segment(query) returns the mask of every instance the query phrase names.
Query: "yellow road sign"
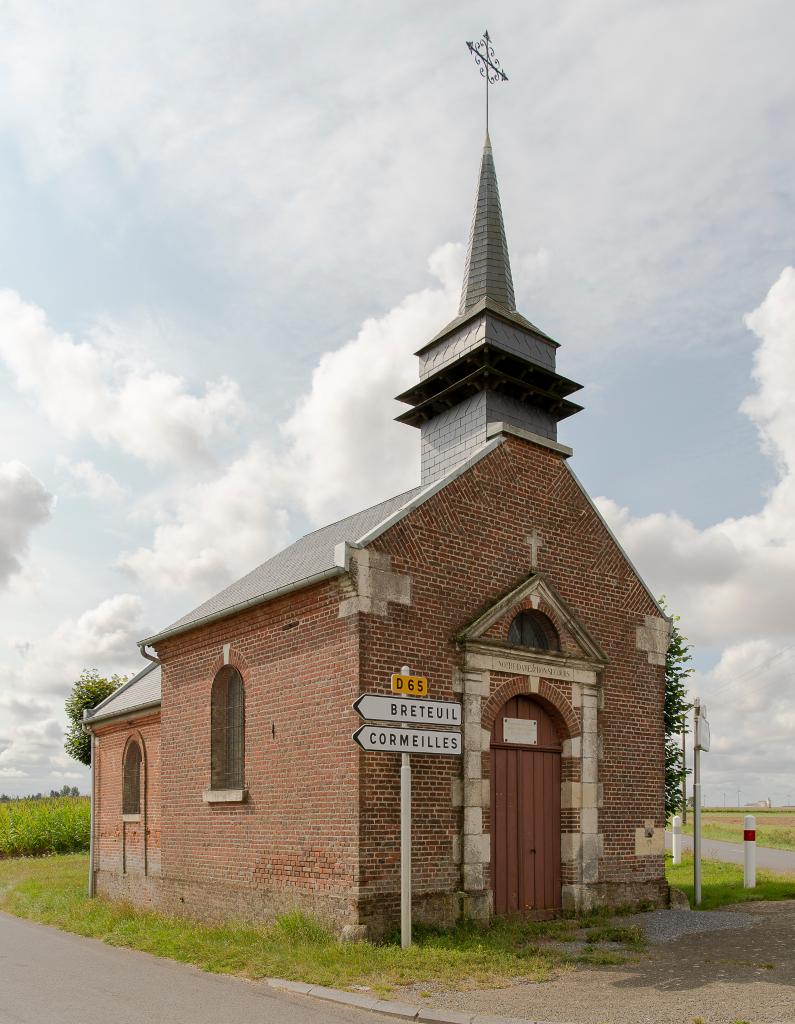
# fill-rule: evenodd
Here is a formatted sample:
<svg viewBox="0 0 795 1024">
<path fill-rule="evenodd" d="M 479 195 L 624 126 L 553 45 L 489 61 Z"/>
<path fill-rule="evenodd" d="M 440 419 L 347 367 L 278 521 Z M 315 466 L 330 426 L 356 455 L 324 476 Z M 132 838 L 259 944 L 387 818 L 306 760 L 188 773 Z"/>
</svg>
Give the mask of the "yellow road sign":
<svg viewBox="0 0 795 1024">
<path fill-rule="evenodd" d="M 428 690 L 428 682 L 426 677 L 422 676 L 410 675 L 392 674 L 391 679 L 391 689 L 393 693 L 417 696 L 427 696 Z"/>
</svg>

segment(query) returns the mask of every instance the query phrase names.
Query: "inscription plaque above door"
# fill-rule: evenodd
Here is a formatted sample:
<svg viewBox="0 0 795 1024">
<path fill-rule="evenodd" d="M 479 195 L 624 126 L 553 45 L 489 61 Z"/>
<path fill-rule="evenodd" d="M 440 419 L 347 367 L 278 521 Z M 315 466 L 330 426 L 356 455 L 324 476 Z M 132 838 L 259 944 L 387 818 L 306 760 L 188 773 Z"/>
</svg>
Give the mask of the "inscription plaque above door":
<svg viewBox="0 0 795 1024">
<path fill-rule="evenodd" d="M 537 745 L 537 728 L 538 722 L 534 719 L 529 719 L 509 718 L 507 717 L 503 719 L 503 742 L 527 745 Z"/>
</svg>

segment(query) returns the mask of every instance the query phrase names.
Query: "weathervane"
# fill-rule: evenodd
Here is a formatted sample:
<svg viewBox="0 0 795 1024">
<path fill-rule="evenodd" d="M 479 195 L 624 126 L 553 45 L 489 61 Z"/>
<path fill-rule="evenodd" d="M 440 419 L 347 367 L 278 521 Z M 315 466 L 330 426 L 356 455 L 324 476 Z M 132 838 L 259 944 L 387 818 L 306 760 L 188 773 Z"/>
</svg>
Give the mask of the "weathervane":
<svg viewBox="0 0 795 1024">
<path fill-rule="evenodd" d="M 473 56 L 480 71 L 481 76 L 485 78 L 486 88 L 486 134 L 488 134 L 489 94 L 489 86 L 500 81 L 507 81 L 508 77 L 501 67 L 500 62 L 496 57 L 488 31 L 484 31 L 482 38 L 475 43 L 467 41 L 466 45 Z"/>
</svg>

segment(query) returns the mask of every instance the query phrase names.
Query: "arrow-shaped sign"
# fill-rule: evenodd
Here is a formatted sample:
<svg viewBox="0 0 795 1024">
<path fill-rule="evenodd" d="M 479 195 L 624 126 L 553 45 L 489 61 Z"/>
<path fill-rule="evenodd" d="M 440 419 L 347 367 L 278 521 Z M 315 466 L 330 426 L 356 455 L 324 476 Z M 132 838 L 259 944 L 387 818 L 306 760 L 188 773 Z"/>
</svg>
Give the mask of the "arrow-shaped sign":
<svg viewBox="0 0 795 1024">
<path fill-rule="evenodd" d="M 384 751 L 421 754 L 446 755 L 460 755 L 462 751 L 461 733 L 457 731 L 441 731 L 410 729 L 373 725 L 366 725 L 357 730 L 352 739 L 365 751 Z"/>
<path fill-rule="evenodd" d="M 365 720 L 387 721 L 414 724 L 461 726 L 461 703 L 453 702 L 379 695 L 367 693 L 362 695 L 354 702 L 353 709 Z"/>
</svg>

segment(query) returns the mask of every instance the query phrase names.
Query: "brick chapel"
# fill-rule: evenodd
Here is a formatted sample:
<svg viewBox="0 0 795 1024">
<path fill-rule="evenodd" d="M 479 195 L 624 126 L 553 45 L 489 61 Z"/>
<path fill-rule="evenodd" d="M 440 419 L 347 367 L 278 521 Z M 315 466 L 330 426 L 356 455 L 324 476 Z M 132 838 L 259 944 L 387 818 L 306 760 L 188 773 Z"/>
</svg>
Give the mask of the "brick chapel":
<svg viewBox="0 0 795 1024">
<path fill-rule="evenodd" d="M 428 677 L 431 697 L 463 704 L 460 756 L 413 755 L 413 898 L 415 919 L 450 924 L 464 914 L 476 919 L 664 898 L 664 665 L 670 624 L 571 469 L 572 450 L 557 440 L 558 422 L 582 410 L 570 398 L 581 386 L 556 372 L 556 342 L 517 311 L 491 145 L 487 136 L 483 151 L 459 312 L 455 319 L 418 350 L 419 383 L 398 397 L 408 408 L 398 419 L 421 433 L 420 486 L 305 536 L 140 645 L 147 666 L 85 717 L 93 741 L 91 892 L 209 918 L 267 919 L 291 907 L 313 912 L 347 936 L 379 936 L 399 921 L 399 753 L 362 751 L 351 739 L 360 722 L 351 706 L 362 693 L 389 694 L 391 674 L 406 665 Z"/>
</svg>

